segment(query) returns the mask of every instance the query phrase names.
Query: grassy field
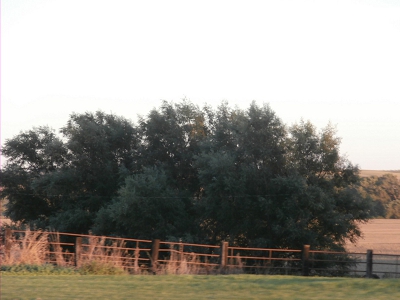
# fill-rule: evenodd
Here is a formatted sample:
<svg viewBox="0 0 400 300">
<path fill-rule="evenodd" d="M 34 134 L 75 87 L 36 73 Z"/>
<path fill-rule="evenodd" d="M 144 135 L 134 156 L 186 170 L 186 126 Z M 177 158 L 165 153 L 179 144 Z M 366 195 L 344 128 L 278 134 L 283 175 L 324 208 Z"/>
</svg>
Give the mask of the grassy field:
<svg viewBox="0 0 400 300">
<path fill-rule="evenodd" d="M 383 280 L 338 278 L 312 278 L 285 276 L 234 275 L 206 276 L 69 276 L 1 276 L 1 299 L 135 299 L 292 299 L 376 299 L 400 299 L 400 280 L 390 279 Z"/>
</svg>

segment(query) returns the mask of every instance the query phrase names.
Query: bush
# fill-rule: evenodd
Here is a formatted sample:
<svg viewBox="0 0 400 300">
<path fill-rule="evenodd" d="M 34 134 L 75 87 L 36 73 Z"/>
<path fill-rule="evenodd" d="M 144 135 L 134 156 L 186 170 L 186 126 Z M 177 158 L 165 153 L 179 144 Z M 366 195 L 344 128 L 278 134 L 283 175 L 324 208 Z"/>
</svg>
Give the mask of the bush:
<svg viewBox="0 0 400 300">
<path fill-rule="evenodd" d="M 83 266 L 78 269 L 78 272 L 83 275 L 122 275 L 127 274 L 123 269 L 111 264 L 111 263 L 99 261 L 92 261 L 85 263 Z"/>
<path fill-rule="evenodd" d="M 74 268 L 68 267 L 60 267 L 49 264 L 39 265 L 30 265 L 21 264 L 17 265 L 3 265 L 0 267 L 2 275 L 74 275 L 79 273 Z"/>
</svg>

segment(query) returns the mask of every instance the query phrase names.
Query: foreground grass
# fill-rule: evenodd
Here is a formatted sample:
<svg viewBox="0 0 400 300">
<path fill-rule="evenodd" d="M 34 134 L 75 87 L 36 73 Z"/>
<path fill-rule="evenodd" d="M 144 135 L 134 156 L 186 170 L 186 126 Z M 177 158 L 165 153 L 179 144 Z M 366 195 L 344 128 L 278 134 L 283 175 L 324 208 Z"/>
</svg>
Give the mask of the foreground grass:
<svg viewBox="0 0 400 300">
<path fill-rule="evenodd" d="M 135 299 L 364 299 L 400 299 L 400 280 L 391 279 L 383 280 L 342 278 L 319 278 L 313 277 L 309 278 L 289 276 L 232 275 L 206 276 L 195 275 L 167 276 L 86 276 L 71 275 L 47 276 L 20 276 L 8 275 L 1 277 L 1 299 Z"/>
</svg>

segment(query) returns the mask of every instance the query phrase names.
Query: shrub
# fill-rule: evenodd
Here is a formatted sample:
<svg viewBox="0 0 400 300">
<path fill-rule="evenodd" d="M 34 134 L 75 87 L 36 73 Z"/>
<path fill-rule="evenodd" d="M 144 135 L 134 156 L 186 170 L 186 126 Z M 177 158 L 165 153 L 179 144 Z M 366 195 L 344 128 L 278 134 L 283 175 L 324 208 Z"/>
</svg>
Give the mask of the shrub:
<svg viewBox="0 0 400 300">
<path fill-rule="evenodd" d="M 63 267 L 55 266 L 50 264 L 38 265 L 31 265 L 20 264 L 16 265 L 2 265 L 0 268 L 3 275 L 73 275 L 78 273 L 74 268 L 68 267 Z"/>
<path fill-rule="evenodd" d="M 83 264 L 78 270 L 79 273 L 83 275 L 121 275 L 128 274 L 121 268 L 116 266 L 111 263 L 102 261 L 94 260 Z"/>
</svg>

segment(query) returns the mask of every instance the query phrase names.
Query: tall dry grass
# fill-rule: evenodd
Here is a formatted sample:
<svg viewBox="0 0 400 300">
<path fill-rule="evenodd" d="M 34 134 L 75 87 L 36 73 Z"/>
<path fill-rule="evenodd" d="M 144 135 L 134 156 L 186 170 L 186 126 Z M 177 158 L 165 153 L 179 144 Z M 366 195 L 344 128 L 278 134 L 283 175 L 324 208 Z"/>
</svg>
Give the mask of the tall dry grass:
<svg viewBox="0 0 400 300">
<path fill-rule="evenodd" d="M 209 263 L 206 259 L 202 261 L 201 257 L 195 253 L 186 253 L 174 250 L 171 250 L 169 258 L 156 266 L 155 274 L 168 275 L 194 275 L 227 274 L 243 274 L 243 263 L 240 256 L 230 259 L 229 260 L 228 266 L 222 268 L 217 264 L 213 264 Z"/>
<path fill-rule="evenodd" d="M 46 263 L 46 256 L 49 250 L 48 233 L 40 231 L 33 231 L 27 230 L 21 239 L 17 239 L 14 237 L 10 240 L 6 241 L 10 246 L 11 244 L 9 251 L 5 252 L 3 257 L 2 264 L 7 265 L 18 265 L 22 264 L 31 265 L 40 265 Z"/>
<path fill-rule="evenodd" d="M 87 244 L 82 244 L 82 250 L 80 260 L 80 268 L 85 272 L 92 274 L 120 274 L 127 273 L 125 260 L 127 256 L 126 250 L 123 250 L 125 244 L 121 241 L 114 241 L 111 245 L 107 245 L 105 237 L 90 237 Z"/>
<path fill-rule="evenodd" d="M 66 255 L 61 246 L 59 233 L 49 233 L 41 231 L 32 231 L 28 230 L 23 234 L 14 236 L 7 242 L 9 249 L 2 259 L 2 265 L 7 265 L 11 266 L 20 265 L 44 265 L 48 263 L 62 267 L 75 267 L 75 263 L 77 263 L 76 269 L 83 274 L 100 274 L 104 275 L 123 274 L 129 273 L 134 274 L 150 274 L 149 270 L 147 265 L 140 265 L 140 250 L 138 247 L 132 252 L 131 248 L 127 248 L 123 240 L 111 241 L 105 237 L 98 237 L 94 236 L 85 238 L 82 241 L 80 253 L 78 259 L 72 255 Z M 214 262 L 213 265 L 206 257 L 193 253 L 189 253 L 170 249 L 170 254 L 168 258 L 158 262 L 153 270 L 154 274 L 173 274 L 177 275 L 190 274 L 194 275 L 199 274 L 239 274 L 243 273 L 243 263 L 239 255 L 229 259 L 228 266 L 221 268 L 219 264 Z"/>
<path fill-rule="evenodd" d="M 59 233 L 54 233 L 49 235 L 49 243 L 50 243 L 52 247 L 53 253 L 52 253 L 54 257 L 56 265 L 63 267 L 70 266 L 74 263 L 69 259 L 66 259 L 68 258 L 62 254 L 65 253 L 60 245 L 60 237 Z"/>
<path fill-rule="evenodd" d="M 170 258 L 166 261 L 157 265 L 156 274 L 173 275 L 180 275 L 189 274 L 193 275 L 198 274 L 209 274 L 216 270 L 201 262 L 199 258 L 196 254 L 192 253 L 184 254 L 177 251 L 171 251 Z"/>
<path fill-rule="evenodd" d="M 60 245 L 60 239 L 58 234 L 51 234 L 41 231 L 32 231 L 28 230 L 18 238 L 14 236 L 6 242 L 10 250 L 3 252 L 1 264 L 10 266 L 23 265 L 43 265 L 50 262 L 58 266 L 63 267 L 71 266 L 72 262 L 66 260 L 63 250 Z M 124 250 L 122 250 L 123 244 L 119 243 L 115 243 L 110 246 L 105 245 L 106 238 L 89 238 L 88 244 L 81 250 L 81 259 L 79 269 L 83 274 L 120 274 L 125 273 L 124 266 Z"/>
</svg>

